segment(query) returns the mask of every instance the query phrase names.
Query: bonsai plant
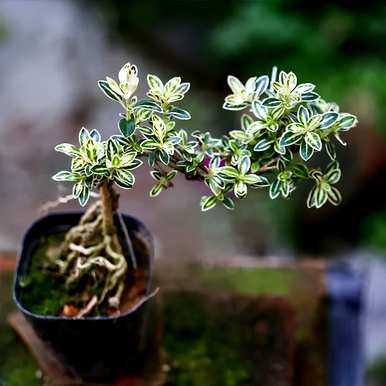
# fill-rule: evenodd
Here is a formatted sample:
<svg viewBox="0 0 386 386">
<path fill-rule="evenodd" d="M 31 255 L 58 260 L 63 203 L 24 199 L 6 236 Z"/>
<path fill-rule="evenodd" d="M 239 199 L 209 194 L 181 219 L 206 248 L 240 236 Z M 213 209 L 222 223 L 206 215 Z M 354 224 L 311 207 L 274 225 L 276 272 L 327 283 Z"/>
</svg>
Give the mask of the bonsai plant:
<svg viewBox="0 0 386 386">
<path fill-rule="evenodd" d="M 79 146 L 63 142 L 54 148 L 71 158 L 70 169 L 56 173 L 53 180 L 73 182 L 73 196 L 82 207 L 86 205 L 93 191 L 99 191 L 99 197 L 85 212 L 69 219 L 60 216 L 46 220 L 44 234 L 62 219 L 62 239 L 55 238 L 54 248 L 46 246 L 39 266 L 33 264 L 37 238 L 46 236 L 32 227 L 26 237 L 15 283 L 15 299 L 20 308 L 31 320 L 42 335 L 61 351 L 65 345 L 54 344 L 52 334 L 47 338 L 47 326 L 36 326 L 44 320 L 67 322 L 63 331 L 78 329 L 81 321 L 96 320 L 100 321 L 113 320 L 139 313 L 151 295 L 148 286 L 143 291 L 143 277 L 149 278 L 149 262 L 150 248 L 144 247 L 135 231 L 142 227 L 136 220 L 120 215 L 118 211 L 119 195 L 114 188 L 131 189 L 135 182 L 134 170 L 148 162 L 155 183 L 149 192 L 153 198 L 173 186 L 173 179 L 179 173 L 184 174 L 188 180 L 199 180 L 208 186 L 208 193 L 200 201 L 201 210 L 206 211 L 221 203 L 226 209 L 233 209 L 236 200 L 245 198 L 250 189 L 266 189 L 271 199 L 290 197 L 299 182 L 308 181 L 311 187 L 306 206 L 319 208 L 328 202 L 337 206 L 342 198 L 335 185 L 342 176 L 335 152 L 335 143 L 346 145 L 340 135 L 357 124 L 355 115 L 340 112 L 337 104 L 325 102 L 315 91 L 315 86 L 310 83 L 298 83 L 295 73 L 281 71 L 277 78 L 275 67 L 271 76 L 250 77 L 244 85 L 234 76 L 228 76 L 228 85 L 233 93 L 225 98 L 224 110 L 245 111 L 241 118 L 241 127 L 215 139 L 209 132 L 193 131 L 190 135 L 179 123 L 191 118 L 189 112 L 179 106 L 191 85 L 176 76 L 164 83 L 155 75 L 147 75 L 148 90 L 146 99 L 139 99 L 134 95 L 139 84 L 138 70 L 134 64 L 126 63 L 119 72 L 117 81 L 109 77 L 98 82 L 99 87 L 108 98 L 121 105 L 122 109 L 118 123 L 119 133 L 106 139 L 96 130 L 81 129 L 79 133 Z M 41 274 L 60 295 L 54 316 L 50 307 L 34 312 L 33 302 L 44 302 L 35 297 L 31 300 L 32 288 L 42 282 Z M 319 167 L 312 156 L 320 152 L 326 152 L 330 160 L 326 168 Z M 80 365 L 72 363 L 79 374 L 88 376 L 91 370 Z M 35 280 L 34 267 L 39 271 L 39 280 Z M 68 323 L 76 321 L 79 325 L 70 328 Z M 93 361 L 101 351 L 94 350 Z M 86 326 L 82 331 L 83 337 L 88 334 Z M 98 333 L 105 334 L 105 324 Z M 45 298 L 52 295 L 39 293 Z M 67 355 L 73 355 L 74 347 Z"/>
</svg>

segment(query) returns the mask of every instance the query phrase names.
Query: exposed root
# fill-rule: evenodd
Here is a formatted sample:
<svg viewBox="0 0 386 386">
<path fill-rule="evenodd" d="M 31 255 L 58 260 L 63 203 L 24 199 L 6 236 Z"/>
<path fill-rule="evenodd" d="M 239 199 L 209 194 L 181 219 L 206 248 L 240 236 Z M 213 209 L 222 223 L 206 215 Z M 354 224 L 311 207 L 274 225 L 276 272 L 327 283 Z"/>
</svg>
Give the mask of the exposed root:
<svg viewBox="0 0 386 386">
<path fill-rule="evenodd" d="M 67 233 L 59 256 L 53 261 L 58 269 L 60 276 L 65 278 L 66 287 L 77 286 L 83 295 L 82 299 L 83 307 L 77 316 L 78 318 L 91 312 L 94 307 L 105 302 L 106 306 L 118 309 L 125 286 L 125 282 L 127 277 L 128 265 L 122 250 L 112 218 L 114 201 L 117 197 L 110 191 L 110 217 L 106 218 L 106 198 L 101 196 L 102 200 L 97 202 L 88 209 L 81 219 L 78 225 L 70 229 Z"/>
<path fill-rule="evenodd" d="M 124 284 L 121 282 L 119 285 L 117 290 L 114 296 L 110 297 L 108 300 L 109 305 L 114 308 L 118 308 L 119 306 L 121 296 L 124 289 Z"/>
<path fill-rule="evenodd" d="M 82 317 L 90 313 L 97 303 L 97 296 L 94 295 L 85 307 L 79 311 L 79 313 L 75 316 L 78 318 Z"/>
<path fill-rule="evenodd" d="M 71 243 L 68 248 L 74 252 L 77 252 L 86 256 L 90 256 L 91 254 L 96 253 L 103 249 L 103 243 L 101 243 L 97 245 L 86 248 L 82 246 L 77 244 Z"/>
</svg>

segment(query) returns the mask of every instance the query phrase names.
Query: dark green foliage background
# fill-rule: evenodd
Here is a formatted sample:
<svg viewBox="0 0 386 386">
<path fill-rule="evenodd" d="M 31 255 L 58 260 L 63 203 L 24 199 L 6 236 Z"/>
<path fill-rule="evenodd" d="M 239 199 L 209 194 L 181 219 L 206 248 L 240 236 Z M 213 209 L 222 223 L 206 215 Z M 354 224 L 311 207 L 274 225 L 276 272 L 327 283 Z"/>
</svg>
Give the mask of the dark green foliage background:
<svg viewBox="0 0 386 386">
<path fill-rule="evenodd" d="M 286 70 L 295 70 L 301 77 L 317 84 L 322 95 L 341 101 L 352 94 L 369 93 L 374 99 L 378 125 L 384 120 L 386 112 L 382 107 L 386 100 L 386 89 L 383 85 L 386 79 L 384 63 L 386 52 L 384 42 L 386 38 L 386 4 L 381 1 L 362 2 L 336 1 L 312 2 L 301 0 L 228 1 L 225 7 L 222 1 L 199 2 L 191 1 L 159 1 L 135 2 L 127 7 L 122 7 L 119 0 L 102 4 L 104 15 L 110 23 L 112 30 L 123 38 L 131 37 L 140 46 L 149 53 L 155 54 L 154 60 L 169 60 L 170 66 L 184 70 L 184 77 L 195 75 L 208 87 L 212 87 L 207 82 L 225 85 L 224 75 L 234 71 L 241 77 L 268 72 L 275 64 Z M 179 43 L 173 58 L 163 48 L 169 47 L 170 52 L 173 39 Z M 178 37 L 170 38 L 173 32 L 183 31 Z"/>
<path fill-rule="evenodd" d="M 103 22 L 108 23 L 112 41 L 118 37 L 136 47 L 156 67 L 162 65 L 170 74 L 179 73 L 192 82 L 192 94 L 186 102 L 192 105 L 192 128 L 205 127 L 215 133 L 238 124 L 237 115 L 222 111 L 220 107 L 227 90 L 225 79 L 228 74 L 233 74 L 245 81 L 248 76 L 269 73 L 274 64 L 285 70 L 294 70 L 301 80 L 317 84 L 317 91 L 327 99 L 337 101 L 344 111 L 349 111 L 359 116 L 360 126 L 354 130 L 365 131 L 362 139 L 360 133 L 353 139 L 348 135 L 349 148 L 341 151 L 343 178 L 343 205 L 339 208 L 331 208 L 307 213 L 303 201 L 304 192 L 297 192 L 298 200 L 270 204 L 263 194 L 245 204 L 245 212 L 241 206 L 234 218 L 237 223 L 253 223 L 258 227 L 269 222 L 273 233 L 272 242 L 291 246 L 300 251 L 336 253 L 338 247 L 349 248 L 359 244 L 383 246 L 368 234 L 386 233 L 385 208 L 382 198 L 386 192 L 386 182 L 382 175 L 385 171 L 385 165 L 379 170 L 373 170 L 358 180 L 357 175 L 367 161 L 362 155 L 360 148 L 369 131 L 380 135 L 380 142 L 385 134 L 386 104 L 386 45 L 386 5 L 383 1 L 353 2 L 349 0 L 313 2 L 302 0 L 231 1 L 150 1 L 125 4 L 118 0 L 95 4 L 88 0 L 83 1 L 86 6 L 92 5 Z M 273 205 L 276 219 L 266 220 L 265 215 Z M 264 246 L 248 245 L 264 253 Z M 323 234 L 315 240 L 308 232 Z M 264 219 L 257 223 L 256 218 Z M 247 210 L 250 217 L 244 215 Z"/>
</svg>

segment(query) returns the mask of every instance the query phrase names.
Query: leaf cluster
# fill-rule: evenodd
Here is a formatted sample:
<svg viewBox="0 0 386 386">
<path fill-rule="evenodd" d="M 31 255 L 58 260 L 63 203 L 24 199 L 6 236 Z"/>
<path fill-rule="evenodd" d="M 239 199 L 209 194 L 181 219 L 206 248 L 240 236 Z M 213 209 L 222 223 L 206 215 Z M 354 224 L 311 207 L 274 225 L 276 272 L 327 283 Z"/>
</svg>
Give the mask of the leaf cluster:
<svg viewBox="0 0 386 386">
<path fill-rule="evenodd" d="M 79 146 L 64 144 L 57 145 L 55 149 L 71 157 L 71 170 L 58 172 L 53 178 L 58 181 L 74 181 L 73 196 L 79 200 L 81 205 L 85 205 L 92 190 L 104 180 L 108 180 L 123 188 L 132 188 L 136 180 L 132 171 L 142 165 L 145 158 L 151 168 L 151 175 L 156 182 L 150 192 L 152 198 L 173 185 L 172 181 L 179 172 L 189 179 L 201 179 L 208 187 L 211 193 L 201 198 L 201 209 L 206 212 L 220 202 L 228 209 L 234 209 L 234 199 L 244 199 L 250 189 L 267 188 L 271 198 L 283 197 L 288 198 L 301 180 L 308 180 L 313 183 L 307 199 L 307 206 L 319 208 L 327 202 L 338 205 L 342 197 L 334 185 L 339 181 L 341 174 L 335 152 L 335 143 L 346 145 L 340 135 L 356 125 L 357 120 L 354 115 L 340 112 L 337 104 L 325 102 L 316 92 L 312 83 L 299 83 L 295 74 L 281 71 L 276 80 L 276 70 L 270 76 L 250 77 L 245 84 L 232 75 L 227 78 L 232 93 L 225 98 L 223 109 L 243 112 L 239 129 L 232 130 L 220 138 L 213 138 L 209 132 L 193 131 L 190 135 L 186 129 L 178 127 L 177 123 L 190 119 L 190 113 L 177 105 L 190 89 L 190 84 L 175 76 L 164 84 L 157 75 L 148 74 L 147 79 L 148 90 L 146 99 L 139 99 L 134 94 L 139 84 L 138 71 L 135 65 L 126 63 L 119 72 L 117 81 L 109 77 L 97 83 L 107 97 L 120 104 L 123 109 L 118 121 L 119 133 L 102 142 L 99 131 L 82 129 L 79 135 Z M 326 170 L 308 164 L 317 152 L 325 152 L 331 160 Z"/>
</svg>

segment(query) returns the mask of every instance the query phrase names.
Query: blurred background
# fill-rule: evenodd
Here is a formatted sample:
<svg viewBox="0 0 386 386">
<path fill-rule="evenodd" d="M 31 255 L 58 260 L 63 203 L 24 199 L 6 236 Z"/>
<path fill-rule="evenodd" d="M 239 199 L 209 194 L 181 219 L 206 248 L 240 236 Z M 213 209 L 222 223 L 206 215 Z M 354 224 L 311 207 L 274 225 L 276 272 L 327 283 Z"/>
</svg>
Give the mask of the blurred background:
<svg viewBox="0 0 386 386">
<path fill-rule="evenodd" d="M 270 201 L 266 191 L 250 194 L 232 213 L 219 207 L 202 215 L 198 206 L 203 187 L 179 177 L 175 188 L 152 200 L 147 196 L 152 184 L 148 171 L 141 169 L 137 174 L 137 184 L 131 192 L 122 192 L 121 209 L 140 218 L 155 234 L 159 256 L 176 260 L 200 258 L 217 259 L 236 256 L 293 258 L 321 256 L 327 260 L 350 256 L 367 274 L 366 357 L 371 377 L 386 377 L 386 319 L 386 261 L 384 257 L 386 246 L 386 108 L 386 5 L 384 1 L 354 2 L 348 0 L 315 2 L 301 0 L 227 1 L 152 1 L 122 2 L 118 0 L 100 1 L 1 0 L 0 5 L 0 214 L 0 250 L 17 250 L 24 231 L 37 216 L 42 205 L 70 193 L 70 186 L 59 186 L 49 178 L 64 166 L 67 159 L 52 149 L 59 142 L 76 142 L 80 126 L 99 129 L 107 136 L 115 132 L 119 106 L 107 100 L 97 88 L 96 81 L 108 75 L 116 78 L 119 69 L 127 61 L 136 63 L 140 70 L 142 94 L 146 86 L 145 77 L 148 72 L 158 73 L 163 81 L 178 74 L 192 84 L 190 95 L 185 99 L 185 106 L 191 106 L 192 120 L 184 123 L 184 128 L 206 130 L 218 135 L 239 125 L 239 114 L 220 109 L 227 93 L 226 76 L 231 73 L 244 81 L 250 76 L 270 73 L 272 66 L 296 73 L 301 82 L 313 82 L 325 100 L 336 101 L 342 110 L 356 114 L 360 125 L 346 136 L 348 147 L 339 149 L 343 175 L 340 185 L 344 201 L 340 207 L 327 206 L 320 210 L 308 210 L 305 205 L 307 190 L 298 189 L 290 200 Z M 57 209 L 65 210 L 78 207 L 74 202 Z"/>
</svg>

